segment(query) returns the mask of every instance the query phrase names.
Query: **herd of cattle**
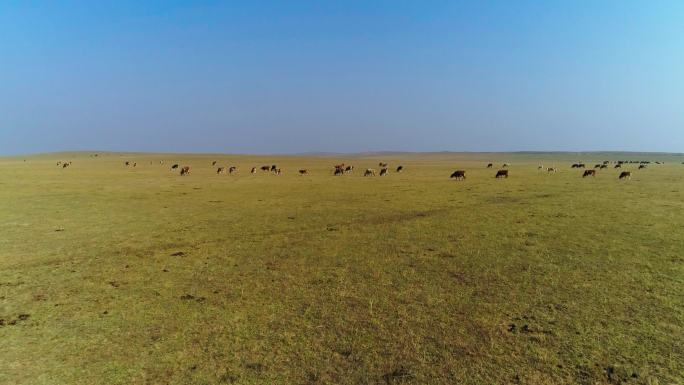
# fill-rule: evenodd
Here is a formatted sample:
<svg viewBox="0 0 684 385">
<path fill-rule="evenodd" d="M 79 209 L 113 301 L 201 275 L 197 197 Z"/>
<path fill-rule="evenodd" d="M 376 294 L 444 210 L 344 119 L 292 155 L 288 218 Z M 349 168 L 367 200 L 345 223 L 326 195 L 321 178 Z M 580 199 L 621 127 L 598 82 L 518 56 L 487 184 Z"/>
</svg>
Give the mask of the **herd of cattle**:
<svg viewBox="0 0 684 385">
<path fill-rule="evenodd" d="M 582 177 L 594 177 L 598 174 L 596 170 L 605 169 L 612 163 L 614 169 L 618 169 L 627 164 L 638 164 L 638 169 L 644 169 L 652 162 L 648 161 L 605 161 L 594 165 L 593 169 L 588 169 L 584 163 L 572 163 L 571 169 L 584 169 Z M 333 166 L 332 176 L 340 176 L 354 171 L 354 166 L 341 163 Z M 494 178 L 508 178 L 509 174 L 509 164 L 503 163 L 496 173 Z M 216 170 L 216 174 L 234 174 L 238 172 L 238 168 L 235 166 L 224 167 L 219 165 Z M 265 165 L 260 167 L 260 171 L 281 175 L 283 170 L 275 165 Z M 175 171 L 180 170 L 180 175 L 185 176 L 189 175 L 191 170 L 190 166 L 181 166 L 178 164 L 173 164 L 169 170 Z M 449 177 L 458 180 L 466 180 L 466 170 L 456 170 Z M 377 164 L 380 167 L 379 176 L 385 176 L 389 174 L 389 170 L 388 163 L 380 162 Z M 549 173 L 555 173 L 559 170 L 555 167 L 546 168 L 542 165 L 539 165 L 537 170 Z M 632 171 L 621 171 L 617 179 L 631 179 Z M 363 176 L 370 177 L 376 175 L 376 169 L 369 168 L 364 171 Z M 58 161 L 56 166 L 64 168 L 71 166 L 72 161 Z M 125 161 L 124 164 L 127 167 L 137 167 L 137 162 Z M 309 175 L 309 169 L 298 169 L 299 175 Z M 405 169 L 401 164 L 395 168 L 395 173 L 400 173 Z M 251 167 L 250 174 L 257 174 L 257 167 Z M 491 169 L 495 164 L 489 162 L 485 168 Z M 217 161 L 213 161 L 211 165 L 216 167 Z M 664 162 L 656 161 L 655 164 L 664 164 Z M 158 162 L 163 165 L 165 161 L 162 160 Z"/>
</svg>

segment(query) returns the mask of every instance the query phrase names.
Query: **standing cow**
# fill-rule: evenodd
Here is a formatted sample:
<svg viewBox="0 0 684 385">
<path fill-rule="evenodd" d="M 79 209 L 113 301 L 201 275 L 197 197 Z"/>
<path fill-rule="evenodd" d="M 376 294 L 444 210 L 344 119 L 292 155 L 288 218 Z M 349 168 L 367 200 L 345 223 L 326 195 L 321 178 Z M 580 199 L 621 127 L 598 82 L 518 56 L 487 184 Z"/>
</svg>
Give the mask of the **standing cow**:
<svg viewBox="0 0 684 385">
<path fill-rule="evenodd" d="M 596 171 L 592 169 L 593 170 L 585 170 L 582 176 L 583 178 L 589 176 L 595 177 L 596 173 Z"/>
<path fill-rule="evenodd" d="M 464 170 L 456 170 L 451 174 L 450 178 L 454 178 L 457 180 L 464 180 L 466 179 L 465 172 Z"/>
<path fill-rule="evenodd" d="M 497 175 L 496 173 L 495 178 L 508 178 L 508 170 L 505 170 L 501 169 L 503 170 L 498 170 Z"/>
<path fill-rule="evenodd" d="M 190 171 L 190 167 L 189 166 L 185 166 L 181 168 L 180 175 L 182 176 L 189 175 Z"/>
<path fill-rule="evenodd" d="M 619 179 L 631 179 L 631 172 L 627 171 L 623 171 L 619 176 Z"/>
</svg>

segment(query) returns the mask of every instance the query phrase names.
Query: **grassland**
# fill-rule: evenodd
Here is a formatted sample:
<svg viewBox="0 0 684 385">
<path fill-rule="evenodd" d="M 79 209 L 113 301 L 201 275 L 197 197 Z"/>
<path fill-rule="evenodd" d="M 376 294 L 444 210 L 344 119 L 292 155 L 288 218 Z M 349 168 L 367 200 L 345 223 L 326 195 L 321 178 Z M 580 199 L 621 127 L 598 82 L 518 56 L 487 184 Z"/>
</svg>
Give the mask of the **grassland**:
<svg viewBox="0 0 684 385">
<path fill-rule="evenodd" d="M 648 154 L 463 154 L 438 153 L 316 157 L 272 157 L 172 154 L 58 154 L 0 159 L 0 384 L 661 384 L 684 384 L 684 166 L 682 157 Z M 667 161 L 635 172 L 630 181 L 618 181 L 616 169 L 601 170 L 595 178 L 583 178 L 569 164 L 580 159 L 590 165 L 604 159 L 642 159 Z M 381 161 L 406 167 L 404 173 L 364 179 L 360 171 Z M 510 178 L 497 180 L 484 164 L 510 162 Z M 338 161 L 356 165 L 354 174 L 333 178 L 330 167 Z M 249 167 L 275 163 L 285 171 L 280 177 L 269 173 L 249 174 Z M 212 162 L 240 167 L 238 175 L 216 175 Z M 168 170 L 171 163 L 192 166 L 192 175 L 183 178 Z M 457 182 L 447 177 L 455 169 L 467 169 L 467 180 Z M 539 163 L 561 169 L 556 175 L 536 171 Z M 73 160 L 71 168 L 57 168 L 57 160 Z M 297 176 L 297 168 L 309 168 L 311 175 Z M 125 160 L 138 162 L 135 168 L 123 166 Z"/>
</svg>

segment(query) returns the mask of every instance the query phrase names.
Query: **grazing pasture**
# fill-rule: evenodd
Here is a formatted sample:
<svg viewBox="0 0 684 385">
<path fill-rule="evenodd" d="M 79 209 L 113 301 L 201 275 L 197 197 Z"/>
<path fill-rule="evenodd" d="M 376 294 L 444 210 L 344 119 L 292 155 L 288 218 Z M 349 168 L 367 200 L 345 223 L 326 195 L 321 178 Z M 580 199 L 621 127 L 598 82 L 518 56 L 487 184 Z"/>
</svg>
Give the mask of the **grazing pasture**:
<svg viewBox="0 0 684 385">
<path fill-rule="evenodd" d="M 0 384 L 675 384 L 684 382 L 684 168 L 682 156 L 598 153 L 568 154 L 369 154 L 356 156 L 286 157 L 170 154 L 62 153 L 0 160 Z M 603 169 L 585 180 L 572 165 L 631 159 L 663 162 L 638 171 L 638 164 L 623 163 L 621 169 Z M 383 165 L 388 175 L 364 177 L 362 172 L 333 176 L 334 166 L 347 163 L 364 170 Z M 252 172 L 219 175 L 212 161 Z M 510 176 L 497 180 L 491 166 L 505 163 Z M 467 181 L 450 179 L 453 170 L 467 171 Z M 538 164 L 553 165 L 556 173 L 538 172 Z M 193 171 L 182 178 L 176 165 Z M 617 179 L 622 171 L 632 172 L 629 180 Z M 68 169 L 54 164 L 71 160 Z"/>
</svg>

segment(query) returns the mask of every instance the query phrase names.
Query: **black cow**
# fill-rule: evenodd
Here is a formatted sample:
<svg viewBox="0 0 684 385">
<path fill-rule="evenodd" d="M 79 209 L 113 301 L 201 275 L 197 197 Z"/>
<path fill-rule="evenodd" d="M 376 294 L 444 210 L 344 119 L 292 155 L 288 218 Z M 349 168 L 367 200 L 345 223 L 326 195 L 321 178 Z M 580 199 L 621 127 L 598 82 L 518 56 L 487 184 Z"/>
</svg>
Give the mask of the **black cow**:
<svg viewBox="0 0 684 385">
<path fill-rule="evenodd" d="M 596 171 L 594 170 L 585 170 L 582 176 L 583 178 L 589 176 L 595 177 L 596 173 Z"/>
<path fill-rule="evenodd" d="M 498 178 L 508 178 L 508 170 L 498 170 L 498 171 L 495 177 Z"/>
<path fill-rule="evenodd" d="M 450 176 L 450 178 L 456 178 L 456 180 L 464 180 L 466 179 L 465 172 L 464 170 L 455 170 Z"/>
</svg>

